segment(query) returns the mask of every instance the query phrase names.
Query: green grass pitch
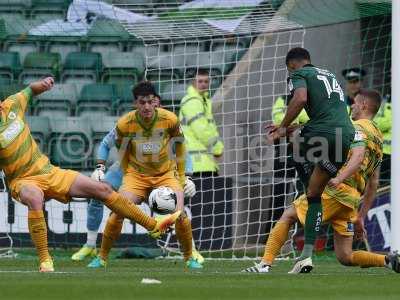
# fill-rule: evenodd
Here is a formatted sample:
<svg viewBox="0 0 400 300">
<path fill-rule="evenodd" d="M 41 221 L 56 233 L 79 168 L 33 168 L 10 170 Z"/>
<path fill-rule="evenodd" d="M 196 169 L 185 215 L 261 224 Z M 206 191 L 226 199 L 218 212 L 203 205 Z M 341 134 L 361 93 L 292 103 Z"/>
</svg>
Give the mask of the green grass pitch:
<svg viewBox="0 0 400 300">
<path fill-rule="evenodd" d="M 383 268 L 362 269 L 358 268 L 347 268 L 340 265 L 331 257 L 318 258 L 314 261 L 316 266 L 312 274 L 294 275 L 285 274 L 291 267 L 291 261 L 278 261 L 271 274 L 248 274 L 238 272 L 243 268 L 251 265 L 253 261 L 206 261 L 204 270 L 194 272 L 185 271 L 181 260 L 164 259 L 160 260 L 145 260 L 133 259 L 127 260 L 113 259 L 105 270 L 90 270 L 85 267 L 88 261 L 77 263 L 70 261 L 67 256 L 55 258 L 56 274 L 41 274 L 37 272 L 37 259 L 31 256 L 14 259 L 0 259 L 0 300 L 19 299 L 55 299 L 59 300 L 92 299 L 113 299 L 117 300 L 128 299 L 232 299 L 375 299 L 400 299 L 400 275 Z M 143 278 L 159 279 L 162 283 L 149 285 L 141 284 Z"/>
</svg>

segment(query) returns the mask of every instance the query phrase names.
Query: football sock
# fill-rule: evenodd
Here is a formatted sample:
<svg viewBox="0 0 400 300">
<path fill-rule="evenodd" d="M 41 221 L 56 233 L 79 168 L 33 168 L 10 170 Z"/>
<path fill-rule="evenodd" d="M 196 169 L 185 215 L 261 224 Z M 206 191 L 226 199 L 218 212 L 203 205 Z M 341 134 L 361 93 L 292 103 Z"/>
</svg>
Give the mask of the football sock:
<svg viewBox="0 0 400 300">
<path fill-rule="evenodd" d="M 121 217 L 114 213 L 111 213 L 111 214 L 107 220 L 106 226 L 104 230 L 99 255 L 103 260 L 107 260 L 108 256 L 109 253 L 113 245 L 114 241 L 116 241 L 120 235 L 122 228 L 124 218 Z"/>
<path fill-rule="evenodd" d="M 305 223 L 304 227 L 305 243 L 302 253 L 300 257 L 303 258 L 312 256 L 314 245 L 316 238 L 320 230 L 322 222 L 322 212 L 321 197 L 314 197 L 310 198 L 307 198 L 308 202 L 308 209 L 306 215 Z"/>
<path fill-rule="evenodd" d="M 108 198 L 103 203 L 111 209 L 111 210 L 119 215 L 129 219 L 136 223 L 141 225 L 149 231 L 152 231 L 156 225 L 156 221 L 152 218 L 147 215 L 136 205 L 118 193 L 113 191 Z"/>
<path fill-rule="evenodd" d="M 352 258 L 351 258 L 353 267 L 354 266 L 359 266 L 363 268 L 372 267 L 384 267 L 385 265 L 385 255 L 378 254 L 365 251 L 354 251 L 352 254 Z"/>
<path fill-rule="evenodd" d="M 185 216 L 178 218 L 175 224 L 175 229 L 177 238 L 181 246 L 181 247 L 185 261 L 189 259 L 191 257 L 192 253 L 192 230 L 191 223 L 188 217 L 185 214 Z"/>
<path fill-rule="evenodd" d="M 268 265 L 272 265 L 275 258 L 279 253 L 283 245 L 287 239 L 288 234 L 290 226 L 287 222 L 280 222 L 278 221 L 273 228 L 269 234 L 268 239 L 266 243 L 265 249 L 262 261 Z"/>
<path fill-rule="evenodd" d="M 97 231 L 93 231 L 89 230 L 87 232 L 87 239 L 86 246 L 89 247 L 96 248 L 96 244 L 98 232 Z"/>
<path fill-rule="evenodd" d="M 31 238 L 36 248 L 39 258 L 40 263 L 51 257 L 48 250 L 47 232 L 47 228 L 43 212 L 42 210 L 29 210 L 28 215 L 28 225 Z"/>
</svg>

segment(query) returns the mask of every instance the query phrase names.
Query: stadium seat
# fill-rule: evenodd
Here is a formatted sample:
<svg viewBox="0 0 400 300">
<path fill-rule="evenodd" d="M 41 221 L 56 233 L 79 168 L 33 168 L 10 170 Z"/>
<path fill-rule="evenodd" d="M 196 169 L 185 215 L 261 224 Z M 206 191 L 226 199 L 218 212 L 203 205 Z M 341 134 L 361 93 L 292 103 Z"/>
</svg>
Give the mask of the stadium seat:
<svg viewBox="0 0 400 300">
<path fill-rule="evenodd" d="M 61 65 L 61 59 L 60 54 L 56 53 L 38 52 L 27 53 L 23 65 L 24 69 L 19 76 L 19 82 L 24 83 L 28 83 L 41 78 L 48 76 L 52 76 L 58 79 Z"/>
<path fill-rule="evenodd" d="M 91 116 L 89 117 L 97 116 L 102 117 L 106 115 L 111 115 L 113 103 L 115 102 L 116 98 L 116 93 L 115 86 L 111 84 L 98 84 L 90 84 L 83 87 L 77 102 L 76 113 L 79 116 Z"/>
<path fill-rule="evenodd" d="M 19 55 L 17 52 L 1 52 L 0 55 L 0 77 L 3 78 L 7 78 L 11 81 L 18 77 L 18 75 L 21 71 L 21 69 L 22 69 L 20 60 Z"/>
<path fill-rule="evenodd" d="M 127 112 L 133 109 L 133 97 L 132 90 L 133 84 L 119 84 L 121 85 L 116 85 L 117 98 L 114 104 L 113 108 L 115 112 L 118 116 L 122 115 Z"/>
<path fill-rule="evenodd" d="M 36 142 L 43 153 L 48 154 L 48 144 L 47 142 L 50 136 L 51 129 L 50 128 L 50 121 L 48 117 L 44 116 L 28 116 L 26 119 L 29 125 L 31 133 Z"/>
<path fill-rule="evenodd" d="M 90 126 L 90 120 L 86 118 L 73 117 L 69 117 L 64 119 L 56 118 L 50 118 L 51 132 L 49 143 L 49 150 L 51 161 L 54 164 L 64 168 L 81 169 L 87 169 L 93 149 L 93 144 L 91 139 L 92 133 Z"/>
<path fill-rule="evenodd" d="M 61 63 L 64 64 L 68 53 L 74 52 L 78 52 L 81 50 L 81 46 L 79 40 L 78 41 L 76 37 L 74 38 L 66 38 L 64 39 L 51 41 L 47 42 L 45 48 L 47 52 L 59 53 L 61 57 Z"/>
<path fill-rule="evenodd" d="M 182 56 L 174 57 L 171 52 L 167 55 L 163 55 L 153 59 L 147 64 L 146 68 L 145 79 L 152 81 L 163 81 L 183 79 L 184 61 Z"/>
<path fill-rule="evenodd" d="M 161 104 L 164 108 L 175 112 L 176 114 L 179 110 L 180 102 L 183 97 L 185 96 L 186 92 L 186 85 L 183 83 L 175 83 L 167 82 L 161 86 L 160 97 L 161 95 Z"/>
<path fill-rule="evenodd" d="M 98 149 L 102 140 L 108 132 L 114 128 L 120 116 L 106 116 L 102 118 L 100 123 L 98 119 L 90 118 L 91 122 L 91 126 L 93 133 L 93 137 L 92 139 L 94 144 L 93 149 L 93 158 L 94 158 L 92 162 L 94 167 Z M 118 151 L 114 146 L 110 153 L 109 158 L 107 161 L 108 164 L 111 164 L 118 159 Z"/>
<path fill-rule="evenodd" d="M 41 44 L 37 41 L 33 40 L 27 40 L 21 41 L 23 40 L 8 40 L 4 42 L 4 47 L 5 51 L 11 52 L 15 52 L 19 54 L 20 60 L 22 63 L 25 59 L 25 57 L 28 53 L 33 52 L 37 52 L 40 48 L 39 44 Z"/>
<path fill-rule="evenodd" d="M 134 41 L 136 42 L 131 42 L 129 45 L 128 51 L 136 53 L 141 53 L 143 57 L 147 57 L 148 59 L 152 59 L 157 57 L 161 54 L 165 54 L 164 47 L 159 45 L 151 45 L 149 44 L 145 46 L 142 42 L 138 42 Z"/>
<path fill-rule="evenodd" d="M 22 14 L 24 14 L 26 9 L 29 9 L 31 5 L 31 0 L 0 0 L 0 13 L 15 12 Z"/>
<path fill-rule="evenodd" d="M 101 53 L 104 58 L 111 52 L 122 51 L 124 46 L 127 42 L 130 37 L 129 33 L 123 27 L 120 22 L 114 20 L 104 19 L 96 19 L 93 23 L 87 34 L 87 51 L 92 52 L 97 52 Z"/>
<path fill-rule="evenodd" d="M 32 2 L 31 14 L 34 15 L 40 13 L 50 13 L 52 14 L 57 13 L 62 14 L 66 13 L 67 10 L 72 0 L 31 0 Z"/>
<path fill-rule="evenodd" d="M 208 70 L 210 75 L 211 81 L 211 86 L 219 86 L 223 80 L 223 76 L 229 72 L 232 68 L 233 62 L 225 62 L 225 57 L 224 53 L 218 52 L 215 53 L 211 52 L 201 52 L 195 57 L 193 57 L 191 61 L 187 60 L 186 63 L 186 67 L 185 80 L 192 80 L 196 73 L 197 68 L 202 68 Z"/>
<path fill-rule="evenodd" d="M 115 83 L 122 83 L 130 82 L 132 85 L 139 81 L 143 74 L 145 69 L 144 62 L 144 58 L 141 53 L 125 52 L 111 52 L 105 57 L 103 57 L 104 71 L 102 77 L 102 82 Z"/>
<path fill-rule="evenodd" d="M 7 84 L 9 85 L 4 85 L 0 86 L 0 97 L 1 101 L 12 95 L 17 93 L 22 90 L 26 87 L 26 85 L 18 84 Z"/>
<path fill-rule="evenodd" d="M 34 110 L 34 115 L 65 118 L 66 117 L 71 116 L 75 108 L 77 97 L 77 90 L 75 84 L 56 84 L 51 90 L 38 96 L 35 101 Z"/>
<path fill-rule="evenodd" d="M 82 79 L 84 80 L 89 78 L 90 80 L 95 81 L 99 79 L 102 68 L 102 59 L 100 53 L 78 52 L 72 52 L 67 55 L 63 71 L 61 77 L 61 81 L 65 83 L 72 78 L 77 81 Z"/>
<path fill-rule="evenodd" d="M 229 67 L 233 67 L 235 63 L 237 63 L 241 58 L 243 56 L 247 49 L 243 48 L 243 44 L 237 43 L 239 44 L 219 44 L 213 45 L 211 49 L 213 53 L 223 53 L 224 58 L 224 62 L 229 64 Z M 228 73 L 230 70 L 229 68 Z"/>
</svg>

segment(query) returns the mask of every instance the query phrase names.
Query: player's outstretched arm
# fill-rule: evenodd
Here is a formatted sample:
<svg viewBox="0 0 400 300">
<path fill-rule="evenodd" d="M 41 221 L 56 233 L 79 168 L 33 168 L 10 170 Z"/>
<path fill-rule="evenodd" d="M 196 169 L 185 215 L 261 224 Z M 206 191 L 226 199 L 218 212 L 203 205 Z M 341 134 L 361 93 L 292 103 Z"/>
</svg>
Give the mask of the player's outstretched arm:
<svg viewBox="0 0 400 300">
<path fill-rule="evenodd" d="M 365 236 L 366 232 L 364 225 L 364 220 L 366 217 L 369 210 L 372 206 L 375 200 L 376 193 L 378 185 L 379 179 L 379 167 L 370 178 L 367 183 L 363 196 L 363 200 L 361 206 L 359 210 L 357 219 L 355 222 L 355 239 L 361 239 Z"/>
<path fill-rule="evenodd" d="M 295 89 L 293 97 L 289 104 L 285 115 L 280 125 L 278 126 L 274 126 L 274 128 L 270 127 L 268 131 L 268 140 L 273 141 L 278 139 L 289 134 L 294 130 L 290 130 L 290 126 L 304 108 L 307 102 L 307 89 L 302 87 Z"/>
<path fill-rule="evenodd" d="M 54 83 L 54 78 L 52 77 L 48 77 L 46 78 L 32 83 L 28 86 L 31 88 L 33 95 L 39 95 L 49 90 L 53 87 Z"/>
</svg>

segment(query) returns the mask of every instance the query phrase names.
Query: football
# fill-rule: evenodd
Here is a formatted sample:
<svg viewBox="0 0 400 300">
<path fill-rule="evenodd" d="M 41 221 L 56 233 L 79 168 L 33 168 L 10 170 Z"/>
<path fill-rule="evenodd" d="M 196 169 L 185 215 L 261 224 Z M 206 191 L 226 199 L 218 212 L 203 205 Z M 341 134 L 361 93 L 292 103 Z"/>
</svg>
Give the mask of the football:
<svg viewBox="0 0 400 300">
<path fill-rule="evenodd" d="M 160 187 L 156 189 L 155 189 L 150 193 L 148 201 L 149 202 L 149 206 L 153 212 L 160 214 L 167 214 L 172 213 L 175 211 L 177 202 L 177 198 L 175 193 L 171 188 L 167 187 Z"/>
</svg>

